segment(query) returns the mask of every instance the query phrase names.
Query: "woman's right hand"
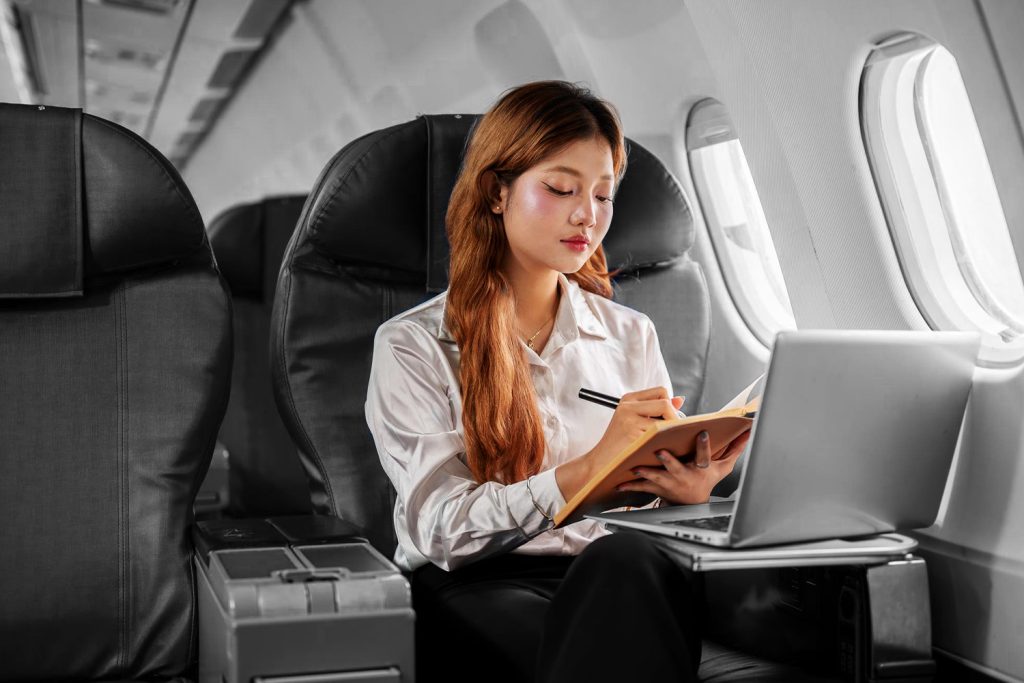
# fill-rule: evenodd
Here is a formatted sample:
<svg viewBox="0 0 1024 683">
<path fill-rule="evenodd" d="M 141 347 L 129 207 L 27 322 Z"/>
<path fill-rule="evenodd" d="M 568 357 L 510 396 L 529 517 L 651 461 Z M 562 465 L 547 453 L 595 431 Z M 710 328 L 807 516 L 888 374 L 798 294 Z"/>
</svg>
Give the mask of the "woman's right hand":
<svg viewBox="0 0 1024 683">
<path fill-rule="evenodd" d="M 556 480 L 565 500 L 569 499 L 595 474 L 647 430 L 655 418 L 674 419 L 678 417 L 677 410 L 683 405 L 682 397 L 669 397 L 668 392 L 664 387 L 654 387 L 623 395 L 602 438 L 590 451 L 576 459 L 556 468 Z"/>
</svg>

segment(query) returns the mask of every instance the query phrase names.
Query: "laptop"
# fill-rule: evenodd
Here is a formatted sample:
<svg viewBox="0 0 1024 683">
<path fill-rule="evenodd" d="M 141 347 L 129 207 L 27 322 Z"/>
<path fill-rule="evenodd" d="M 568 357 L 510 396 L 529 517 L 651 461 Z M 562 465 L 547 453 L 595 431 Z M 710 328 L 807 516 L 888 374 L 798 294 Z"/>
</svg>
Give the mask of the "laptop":
<svg viewBox="0 0 1024 683">
<path fill-rule="evenodd" d="M 980 338 L 971 332 L 924 332 L 815 330 L 782 332 L 776 337 L 735 500 L 695 505 L 593 514 L 586 517 L 622 528 L 631 528 L 716 546 L 737 548 L 859 536 L 930 526 L 936 518 L 957 443 L 970 390 Z"/>
</svg>

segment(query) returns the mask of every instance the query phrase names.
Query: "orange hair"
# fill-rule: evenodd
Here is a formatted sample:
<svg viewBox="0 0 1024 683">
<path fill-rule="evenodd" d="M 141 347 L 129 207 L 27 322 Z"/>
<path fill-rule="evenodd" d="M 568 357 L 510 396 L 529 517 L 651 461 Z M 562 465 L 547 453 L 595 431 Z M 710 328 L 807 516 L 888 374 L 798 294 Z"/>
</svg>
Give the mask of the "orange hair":
<svg viewBox="0 0 1024 683">
<path fill-rule="evenodd" d="M 625 171 L 626 155 L 620 124 L 614 108 L 581 87 L 562 81 L 543 81 L 523 85 L 506 92 L 478 123 L 466 151 L 462 168 L 451 195 L 446 218 L 451 257 L 445 321 L 461 351 L 460 380 L 463 402 L 463 421 L 468 464 L 477 480 L 513 483 L 538 472 L 545 453 L 545 440 L 528 365 L 517 331 L 513 291 L 500 267 L 509 248 L 502 218 L 491 211 L 501 186 L 509 186 L 525 171 L 577 141 L 599 138 L 608 141 L 617 178 Z M 566 275 L 586 290 L 610 298 L 612 289 L 603 247 L 599 247 L 580 271 Z"/>
</svg>

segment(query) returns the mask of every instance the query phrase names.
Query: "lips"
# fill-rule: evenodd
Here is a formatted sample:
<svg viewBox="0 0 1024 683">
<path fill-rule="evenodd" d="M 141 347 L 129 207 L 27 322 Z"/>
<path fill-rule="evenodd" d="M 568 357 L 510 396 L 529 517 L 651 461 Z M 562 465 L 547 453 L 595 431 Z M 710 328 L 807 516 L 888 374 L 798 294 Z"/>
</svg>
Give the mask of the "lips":
<svg viewBox="0 0 1024 683">
<path fill-rule="evenodd" d="M 584 237 L 575 237 L 560 241 L 566 245 L 571 249 L 578 252 L 585 252 L 589 247 L 590 241 Z"/>
</svg>

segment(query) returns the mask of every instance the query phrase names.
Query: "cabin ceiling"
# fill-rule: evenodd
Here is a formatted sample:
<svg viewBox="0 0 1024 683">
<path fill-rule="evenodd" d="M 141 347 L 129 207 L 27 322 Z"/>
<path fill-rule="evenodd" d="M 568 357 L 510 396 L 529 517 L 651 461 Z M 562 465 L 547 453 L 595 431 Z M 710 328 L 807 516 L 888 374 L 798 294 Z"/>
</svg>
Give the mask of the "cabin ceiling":
<svg viewBox="0 0 1024 683">
<path fill-rule="evenodd" d="M 0 100 L 81 108 L 87 112 L 121 124 L 147 139 L 180 169 L 209 130 L 284 17 L 291 0 L 221 0 L 199 3 L 194 0 L 0 0 Z"/>
</svg>

